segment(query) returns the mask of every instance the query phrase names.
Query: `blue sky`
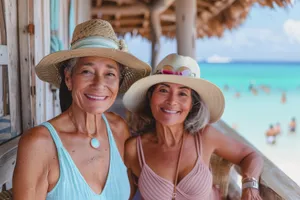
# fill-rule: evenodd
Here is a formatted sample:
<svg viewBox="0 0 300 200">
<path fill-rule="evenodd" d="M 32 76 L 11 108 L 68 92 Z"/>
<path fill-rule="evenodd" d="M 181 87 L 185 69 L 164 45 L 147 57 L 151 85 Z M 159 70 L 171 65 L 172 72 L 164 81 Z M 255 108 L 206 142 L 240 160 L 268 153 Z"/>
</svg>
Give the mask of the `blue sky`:
<svg viewBox="0 0 300 200">
<path fill-rule="evenodd" d="M 286 9 L 278 8 L 272 9 L 255 5 L 250 12 L 246 21 L 239 27 L 231 32 L 226 31 L 223 38 L 212 38 L 198 39 L 196 43 L 197 50 L 196 55 L 198 60 L 207 58 L 211 56 L 216 55 L 223 57 L 228 57 L 237 60 L 263 60 L 296 61 L 300 61 L 300 1 L 296 0 L 293 5 Z M 140 37 L 130 38 L 129 36 L 124 39 L 127 41 L 130 52 L 146 62 L 150 62 L 151 50 L 151 45 L 147 40 Z M 163 37 L 161 39 L 162 48 L 159 57 L 161 59 L 170 53 L 176 52 L 176 40 L 167 39 Z"/>
</svg>

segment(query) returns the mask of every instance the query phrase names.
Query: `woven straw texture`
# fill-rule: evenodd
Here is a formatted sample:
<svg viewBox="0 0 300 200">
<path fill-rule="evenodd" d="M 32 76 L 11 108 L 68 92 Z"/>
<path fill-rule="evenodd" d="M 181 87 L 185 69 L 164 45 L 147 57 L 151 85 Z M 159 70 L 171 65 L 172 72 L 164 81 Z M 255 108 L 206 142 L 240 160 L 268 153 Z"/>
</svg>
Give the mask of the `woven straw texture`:
<svg viewBox="0 0 300 200">
<path fill-rule="evenodd" d="M 210 161 L 211 166 L 212 170 L 213 178 L 213 184 L 219 188 L 221 195 L 221 196 L 223 200 L 227 199 L 228 189 L 229 184 L 229 180 L 230 170 L 233 165 L 233 164 L 226 160 L 214 154 L 213 154 Z"/>
<path fill-rule="evenodd" d="M 76 26 L 75 30 L 74 30 L 71 44 L 74 44 L 81 39 L 96 36 L 100 37 L 105 38 L 115 43 L 118 47 L 118 49 L 108 48 L 92 47 L 82 48 L 70 50 L 66 50 L 55 52 L 43 58 L 40 62 L 35 69 L 37 76 L 42 80 L 50 83 L 59 88 L 61 81 L 60 72 L 60 68 L 66 60 L 73 58 L 83 57 L 90 56 L 97 56 L 102 57 L 109 58 L 123 65 L 125 68 L 122 75 L 123 79 L 120 88 L 120 92 L 123 93 L 130 87 L 132 83 L 144 77 L 149 75 L 151 71 L 151 67 L 146 63 L 140 60 L 128 52 L 127 47 L 124 40 L 119 40 L 116 35 L 110 23 L 104 20 L 98 19 L 94 19 L 82 23 Z"/>
<path fill-rule="evenodd" d="M 13 199 L 12 190 L 12 189 L 9 190 L 0 192 L 0 200 L 12 200 Z"/>
</svg>

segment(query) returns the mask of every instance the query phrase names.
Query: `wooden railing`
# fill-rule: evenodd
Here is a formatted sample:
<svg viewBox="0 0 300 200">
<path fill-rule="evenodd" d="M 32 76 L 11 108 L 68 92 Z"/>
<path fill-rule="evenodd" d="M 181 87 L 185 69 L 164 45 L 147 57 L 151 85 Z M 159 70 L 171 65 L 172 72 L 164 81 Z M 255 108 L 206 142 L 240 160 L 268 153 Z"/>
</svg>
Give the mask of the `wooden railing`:
<svg viewBox="0 0 300 200">
<path fill-rule="evenodd" d="M 260 180 L 260 192 L 263 199 L 270 200 L 296 200 L 300 199 L 300 187 L 281 170 L 273 163 L 260 152 L 256 148 L 240 135 L 233 129 L 228 126 L 227 124 L 222 121 L 217 122 L 213 125 L 226 135 L 227 135 L 239 141 L 247 144 L 252 147 L 260 153 L 264 160 L 264 166 L 262 174 Z M 241 194 L 240 188 L 237 183 L 235 179 L 231 173 L 231 180 L 229 186 L 229 194 L 232 200 L 239 199 L 236 196 Z M 232 173 L 239 172 L 239 168 L 238 170 L 235 166 Z"/>
<path fill-rule="evenodd" d="M 11 182 L 14 168 L 15 166 L 16 160 L 17 148 L 20 136 L 16 138 L 11 140 L 12 141 L 7 142 L 4 144 L 0 145 L 0 191 L 3 189 L 10 189 L 12 186 Z"/>
</svg>

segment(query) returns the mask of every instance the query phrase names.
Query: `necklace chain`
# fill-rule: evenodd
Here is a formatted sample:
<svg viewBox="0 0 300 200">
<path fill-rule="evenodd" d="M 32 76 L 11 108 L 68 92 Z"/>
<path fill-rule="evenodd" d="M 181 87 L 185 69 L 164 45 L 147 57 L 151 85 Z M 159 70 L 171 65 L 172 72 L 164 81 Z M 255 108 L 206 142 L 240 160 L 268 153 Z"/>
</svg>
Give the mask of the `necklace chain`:
<svg viewBox="0 0 300 200">
<path fill-rule="evenodd" d="M 91 147 L 95 148 L 93 149 L 98 149 L 100 146 L 100 142 L 96 137 L 92 137 L 91 135 L 87 133 L 88 137 L 91 138 L 90 143 Z M 75 123 L 72 117 L 71 110 L 69 110 L 68 113 L 68 115 L 77 132 L 79 132 Z"/>
</svg>

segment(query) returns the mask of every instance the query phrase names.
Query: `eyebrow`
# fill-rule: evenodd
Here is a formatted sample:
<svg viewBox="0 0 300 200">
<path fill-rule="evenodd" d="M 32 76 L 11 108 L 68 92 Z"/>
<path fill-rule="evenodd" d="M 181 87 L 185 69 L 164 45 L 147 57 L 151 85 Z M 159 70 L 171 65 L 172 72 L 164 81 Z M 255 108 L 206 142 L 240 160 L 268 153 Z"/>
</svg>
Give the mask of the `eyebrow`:
<svg viewBox="0 0 300 200">
<path fill-rule="evenodd" d="M 186 86 L 183 86 L 179 87 L 179 89 L 190 89 L 190 88 Z M 170 88 L 170 85 L 164 83 L 161 83 L 159 84 L 167 87 Z"/>
<path fill-rule="evenodd" d="M 108 68 L 117 70 L 117 67 L 113 65 L 109 64 L 106 64 L 107 69 Z"/>
<path fill-rule="evenodd" d="M 114 69 L 117 70 L 117 66 L 116 68 L 115 66 L 110 64 L 106 64 L 106 67 L 110 69 Z M 82 66 L 92 66 L 96 65 L 92 62 L 87 62 L 82 64 L 84 65 Z"/>
</svg>

